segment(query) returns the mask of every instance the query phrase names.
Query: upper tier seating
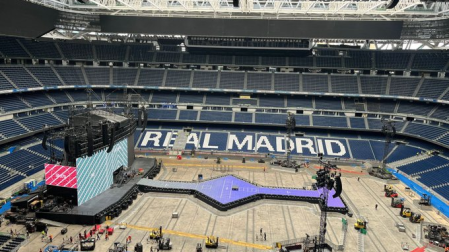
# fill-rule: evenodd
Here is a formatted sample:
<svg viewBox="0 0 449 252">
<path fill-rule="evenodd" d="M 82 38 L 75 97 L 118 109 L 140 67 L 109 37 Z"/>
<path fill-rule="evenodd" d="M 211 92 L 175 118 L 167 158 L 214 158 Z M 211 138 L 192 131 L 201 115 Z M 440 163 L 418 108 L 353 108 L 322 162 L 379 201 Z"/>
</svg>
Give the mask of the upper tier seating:
<svg viewBox="0 0 449 252">
<path fill-rule="evenodd" d="M 247 76 L 247 88 L 245 89 L 262 90 L 272 90 L 272 74 L 270 73 L 248 73 Z"/>
<path fill-rule="evenodd" d="M 66 59 L 70 59 L 79 60 L 81 59 L 92 60 L 94 59 L 93 48 L 92 44 L 84 43 L 74 43 L 66 42 L 64 43 L 58 43 L 59 48 L 61 49 L 62 53 Z"/>
<path fill-rule="evenodd" d="M 39 114 L 32 116 L 20 118 L 17 120 L 24 125 L 29 129 L 33 131 L 36 130 L 42 129 L 44 125 L 52 126 L 55 125 L 59 125 L 63 124 L 52 115 L 53 114 L 47 113 L 41 113 L 43 114 Z"/>
<path fill-rule="evenodd" d="M 96 68 L 89 68 L 87 67 L 84 69 L 88 79 L 90 85 L 108 85 L 112 84 L 110 80 L 110 71 L 111 71 L 109 67 L 105 68 L 106 67 Z"/>
<path fill-rule="evenodd" d="M 54 42 L 37 41 L 25 40 L 21 40 L 21 42 L 31 55 L 32 55 L 36 58 L 41 59 L 60 59 L 62 58 L 59 52 L 56 47 Z"/>
<path fill-rule="evenodd" d="M 331 84 L 332 92 L 335 93 L 355 94 L 359 94 L 357 80 L 357 76 L 333 75 L 331 75 Z"/>
<path fill-rule="evenodd" d="M 192 86 L 194 88 L 216 88 L 217 86 L 218 72 L 216 71 L 194 71 L 193 75 L 194 74 Z"/>
<path fill-rule="evenodd" d="M 130 86 L 134 85 L 136 80 L 137 74 L 137 69 L 133 68 L 113 68 L 113 84 L 115 85 L 119 85 Z"/>
<path fill-rule="evenodd" d="M 388 78 L 387 77 L 369 76 L 360 76 L 361 87 L 363 95 L 364 94 L 371 94 L 382 95 L 386 93 L 386 90 Z"/>
<path fill-rule="evenodd" d="M 406 69 L 410 59 L 410 54 L 405 52 L 406 53 L 400 53 L 384 52 L 380 51 L 375 53 L 376 63 L 376 68 L 383 69 L 391 69 L 389 70 L 398 69 Z"/>
<path fill-rule="evenodd" d="M 55 69 L 66 85 L 86 85 L 86 84 L 81 68 L 77 67 L 55 67 Z"/>
<path fill-rule="evenodd" d="M 20 66 L 15 66 L 13 67 L 0 67 L 0 72 L 1 72 L 6 76 L 19 88 L 38 87 L 42 87 L 25 69 L 24 67 Z"/>
<path fill-rule="evenodd" d="M 124 61 L 125 59 L 126 50 L 127 46 L 125 45 L 113 45 L 95 44 L 97 59 L 101 61 Z"/>
<path fill-rule="evenodd" d="M 140 86 L 162 86 L 165 70 L 163 69 L 148 69 L 144 68 L 140 70 L 140 72 L 139 79 L 137 85 Z"/>
<path fill-rule="evenodd" d="M 59 86 L 63 85 L 52 69 L 48 67 L 44 67 L 26 66 L 27 69 L 45 86 Z"/>
<path fill-rule="evenodd" d="M 24 50 L 20 44 L 19 45 L 18 39 L 10 37 L 0 37 L 0 50 L 1 54 L 5 57 L 11 58 L 15 57 L 20 58 L 28 58 L 30 57 L 28 53 Z"/>
<path fill-rule="evenodd" d="M 27 131 L 22 127 L 18 124 L 12 120 L 7 120 L 3 121 L 0 121 L 0 129 L 1 129 L 0 133 L 5 136 L 7 137 L 11 137 L 16 136 L 27 133 Z"/>
<path fill-rule="evenodd" d="M 329 92 L 328 81 L 328 77 L 327 75 L 307 74 L 303 74 L 303 90 L 301 91 L 308 92 Z"/>
</svg>

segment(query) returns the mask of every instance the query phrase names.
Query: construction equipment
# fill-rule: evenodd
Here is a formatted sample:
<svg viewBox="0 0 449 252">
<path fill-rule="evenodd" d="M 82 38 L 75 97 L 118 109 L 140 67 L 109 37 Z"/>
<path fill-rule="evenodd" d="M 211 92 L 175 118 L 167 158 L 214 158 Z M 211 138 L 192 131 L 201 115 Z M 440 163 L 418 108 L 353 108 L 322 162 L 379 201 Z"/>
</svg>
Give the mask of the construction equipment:
<svg viewBox="0 0 449 252">
<path fill-rule="evenodd" d="M 6 200 L 4 198 L 0 198 L 0 207 L 1 207 L 6 204 Z"/>
<path fill-rule="evenodd" d="M 354 224 L 354 228 L 357 230 L 362 229 L 366 229 L 367 225 L 367 221 L 364 219 L 357 219 L 356 223 Z"/>
<path fill-rule="evenodd" d="M 159 230 L 155 230 L 151 231 L 150 235 L 150 239 L 154 239 L 158 240 L 162 238 L 163 238 L 162 226 L 160 226 Z"/>
<path fill-rule="evenodd" d="M 398 193 L 394 190 L 389 191 L 385 192 L 385 197 L 389 197 L 394 198 L 398 197 Z"/>
<path fill-rule="evenodd" d="M 400 216 L 405 218 L 406 217 L 410 217 L 412 212 L 411 213 L 411 209 L 409 208 L 407 208 L 403 206 L 401 207 Z"/>
<path fill-rule="evenodd" d="M 420 214 L 412 212 L 411 211 L 411 216 L 409 218 L 410 222 L 415 223 L 419 223 L 423 221 L 424 221 L 424 217 Z"/>
<path fill-rule="evenodd" d="M 172 244 L 170 240 L 170 238 L 160 238 L 158 242 L 158 246 L 160 250 L 171 250 L 172 248 Z"/>
<path fill-rule="evenodd" d="M 393 190 L 393 185 L 387 184 L 385 185 L 384 186 L 384 192 L 391 191 Z"/>
<path fill-rule="evenodd" d="M 404 205 L 404 198 L 391 198 L 391 206 L 394 208 L 402 208 Z"/>
<path fill-rule="evenodd" d="M 419 203 L 420 205 L 424 205 L 429 206 L 431 205 L 430 200 L 430 195 L 424 194 L 423 195 L 420 200 Z"/>
<path fill-rule="evenodd" d="M 208 236 L 207 238 L 206 236 L 205 244 L 206 248 L 218 248 L 218 242 L 219 238 L 214 236 Z"/>
</svg>

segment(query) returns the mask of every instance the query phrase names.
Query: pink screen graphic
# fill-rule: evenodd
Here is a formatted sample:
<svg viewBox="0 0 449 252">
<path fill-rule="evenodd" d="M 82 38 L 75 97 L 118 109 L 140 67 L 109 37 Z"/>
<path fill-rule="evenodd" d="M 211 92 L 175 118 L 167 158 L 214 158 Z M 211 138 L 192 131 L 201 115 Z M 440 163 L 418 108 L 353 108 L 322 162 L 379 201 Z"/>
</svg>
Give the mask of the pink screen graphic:
<svg viewBox="0 0 449 252">
<path fill-rule="evenodd" d="M 72 188 L 76 189 L 77 187 L 77 174 L 76 167 L 64 166 L 52 164 L 45 164 L 45 173 L 46 185 L 49 185 L 63 187 Z"/>
</svg>

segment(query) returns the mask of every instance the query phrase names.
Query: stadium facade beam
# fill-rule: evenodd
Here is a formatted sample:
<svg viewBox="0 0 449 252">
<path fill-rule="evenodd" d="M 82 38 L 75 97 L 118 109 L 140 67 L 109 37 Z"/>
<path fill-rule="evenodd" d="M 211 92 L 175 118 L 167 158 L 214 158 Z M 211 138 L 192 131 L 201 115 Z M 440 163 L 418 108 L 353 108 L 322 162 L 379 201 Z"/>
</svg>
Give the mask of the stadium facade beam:
<svg viewBox="0 0 449 252">
<path fill-rule="evenodd" d="M 349 20 L 353 19 L 362 20 L 384 20 L 384 17 L 393 20 L 400 20 L 441 19 L 449 16 L 449 3 L 441 2 L 427 2 L 420 0 L 401 0 L 394 9 L 386 9 L 389 0 L 356 1 L 340 0 L 329 1 L 324 0 L 239 0 L 239 7 L 233 7 L 233 0 L 92 0 L 84 5 L 75 0 L 27 0 L 31 2 L 60 10 L 88 14 L 113 15 L 165 16 L 178 17 L 252 18 L 267 19 L 275 18 L 280 19 L 306 19 Z"/>
</svg>

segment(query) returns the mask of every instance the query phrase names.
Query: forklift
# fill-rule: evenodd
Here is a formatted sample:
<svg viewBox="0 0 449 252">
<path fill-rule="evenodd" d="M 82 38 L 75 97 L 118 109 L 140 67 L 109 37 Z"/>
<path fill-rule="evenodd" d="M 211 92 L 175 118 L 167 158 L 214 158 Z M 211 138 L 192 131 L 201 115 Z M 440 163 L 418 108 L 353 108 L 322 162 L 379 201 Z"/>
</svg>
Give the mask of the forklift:
<svg viewBox="0 0 449 252">
<path fill-rule="evenodd" d="M 155 230 L 151 231 L 150 236 L 149 234 L 150 239 L 154 239 L 158 240 L 163 238 L 162 226 L 160 226 L 159 230 Z"/>
<path fill-rule="evenodd" d="M 172 244 L 170 240 L 170 238 L 160 238 L 158 242 L 158 246 L 160 250 L 171 250 L 172 248 Z"/>
<path fill-rule="evenodd" d="M 409 218 L 410 222 L 415 223 L 419 223 L 423 221 L 424 221 L 424 217 L 420 214 L 412 212 L 411 211 L 411 216 Z"/>
<path fill-rule="evenodd" d="M 394 190 L 390 190 L 390 191 L 385 192 L 385 197 L 389 197 L 394 198 L 398 197 L 398 193 Z"/>
<path fill-rule="evenodd" d="M 218 248 L 218 242 L 219 238 L 214 236 L 208 236 L 207 238 L 206 236 L 205 244 L 206 248 Z"/>
<path fill-rule="evenodd" d="M 393 190 L 393 185 L 387 184 L 385 185 L 384 186 L 384 192 L 391 191 Z"/>
<path fill-rule="evenodd" d="M 401 199 L 395 198 L 391 198 L 391 206 L 394 208 L 402 208 L 404 205 L 404 198 L 399 198 Z"/>
<path fill-rule="evenodd" d="M 405 218 L 407 217 L 411 217 L 411 213 L 412 215 L 411 209 L 407 207 L 407 208 L 403 206 L 401 207 L 400 216 Z"/>
<path fill-rule="evenodd" d="M 354 227 L 356 230 L 365 229 L 367 228 L 367 221 L 364 219 L 357 219 L 356 224 L 355 222 Z"/>
</svg>

